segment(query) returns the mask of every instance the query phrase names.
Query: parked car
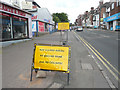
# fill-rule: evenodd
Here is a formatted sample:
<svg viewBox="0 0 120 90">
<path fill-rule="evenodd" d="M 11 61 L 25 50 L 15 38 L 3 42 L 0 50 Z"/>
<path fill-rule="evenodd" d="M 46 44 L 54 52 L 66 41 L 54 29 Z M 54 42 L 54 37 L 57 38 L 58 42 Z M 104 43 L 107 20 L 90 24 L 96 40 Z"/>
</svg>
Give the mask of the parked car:
<svg viewBox="0 0 120 90">
<path fill-rule="evenodd" d="M 75 31 L 83 31 L 83 30 L 82 26 L 77 27 L 77 30 Z"/>
</svg>

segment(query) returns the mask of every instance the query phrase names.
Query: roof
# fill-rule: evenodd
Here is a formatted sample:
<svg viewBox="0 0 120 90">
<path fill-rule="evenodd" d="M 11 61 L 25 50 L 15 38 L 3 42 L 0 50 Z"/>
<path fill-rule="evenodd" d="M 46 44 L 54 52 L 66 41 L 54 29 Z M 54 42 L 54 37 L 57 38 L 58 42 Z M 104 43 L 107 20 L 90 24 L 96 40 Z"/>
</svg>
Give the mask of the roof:
<svg viewBox="0 0 120 90">
<path fill-rule="evenodd" d="M 34 1 L 33 0 L 32 4 L 37 5 L 40 9 L 41 7 Z"/>
<path fill-rule="evenodd" d="M 109 8 L 111 6 L 111 2 L 107 2 L 105 3 L 99 7 L 103 8 L 104 7 Z"/>
</svg>

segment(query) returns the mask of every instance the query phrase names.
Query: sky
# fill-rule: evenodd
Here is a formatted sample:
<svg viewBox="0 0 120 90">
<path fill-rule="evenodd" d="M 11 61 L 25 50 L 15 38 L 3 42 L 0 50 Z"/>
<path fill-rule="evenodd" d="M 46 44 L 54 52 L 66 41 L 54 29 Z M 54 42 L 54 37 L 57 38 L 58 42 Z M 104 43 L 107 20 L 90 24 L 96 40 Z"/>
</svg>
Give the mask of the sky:
<svg viewBox="0 0 120 90">
<path fill-rule="evenodd" d="M 51 14 L 54 13 L 59 13 L 63 12 L 68 14 L 68 18 L 70 21 L 70 23 L 74 23 L 77 18 L 79 14 L 84 14 L 85 11 L 90 11 L 91 7 L 92 7 L 96 8 L 99 4 L 99 1 L 101 0 L 34 0 L 43 8 L 47 8 Z M 111 0 L 104 0 L 104 3 L 109 1 Z"/>
</svg>

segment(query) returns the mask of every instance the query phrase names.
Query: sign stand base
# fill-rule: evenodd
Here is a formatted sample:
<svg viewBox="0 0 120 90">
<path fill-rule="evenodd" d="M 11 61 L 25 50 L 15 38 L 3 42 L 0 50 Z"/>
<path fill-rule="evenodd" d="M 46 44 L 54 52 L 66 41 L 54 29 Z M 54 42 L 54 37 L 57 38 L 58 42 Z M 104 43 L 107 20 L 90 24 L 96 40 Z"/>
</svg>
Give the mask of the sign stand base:
<svg viewBox="0 0 120 90">
<path fill-rule="evenodd" d="M 35 70 L 35 72 L 39 70 L 33 69 L 33 67 L 31 67 L 31 71 L 30 82 L 32 81 L 32 75 L 33 77 L 32 73 L 33 75 L 33 70 Z M 69 85 L 70 81 L 69 79 L 70 75 L 71 74 L 67 73 L 67 85 Z M 49 71 L 51 70 L 42 70 L 45 71 Z M 51 71 L 51 72 L 52 72 L 53 71 Z"/>
</svg>

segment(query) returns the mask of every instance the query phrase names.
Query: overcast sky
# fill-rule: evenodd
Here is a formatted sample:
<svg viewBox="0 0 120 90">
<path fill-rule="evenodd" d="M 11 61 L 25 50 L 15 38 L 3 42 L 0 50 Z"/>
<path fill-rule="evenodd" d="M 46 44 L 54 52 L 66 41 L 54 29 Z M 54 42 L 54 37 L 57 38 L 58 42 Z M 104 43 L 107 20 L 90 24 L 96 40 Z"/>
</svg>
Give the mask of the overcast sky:
<svg viewBox="0 0 120 90">
<path fill-rule="evenodd" d="M 92 7 L 96 7 L 95 8 L 99 5 L 99 1 L 101 0 L 34 0 L 43 8 L 48 8 L 48 9 L 52 15 L 52 13 L 57 13 L 58 12 L 59 13 L 64 12 L 68 14 L 68 17 L 71 23 L 74 23 L 75 21 L 75 20 L 79 14 L 82 14 L 86 11 L 90 11 L 91 6 Z M 109 0 L 104 0 L 104 2 L 107 2 L 111 0 Z"/>
</svg>

